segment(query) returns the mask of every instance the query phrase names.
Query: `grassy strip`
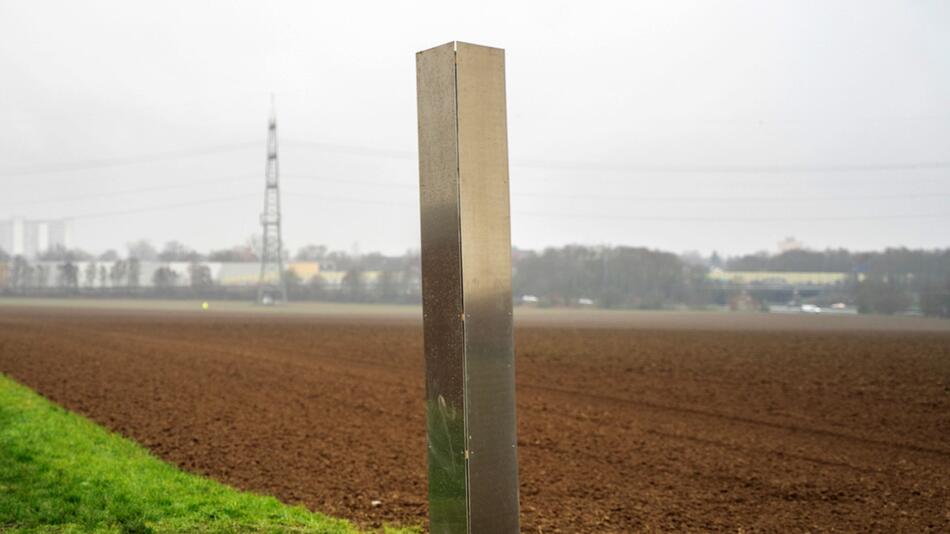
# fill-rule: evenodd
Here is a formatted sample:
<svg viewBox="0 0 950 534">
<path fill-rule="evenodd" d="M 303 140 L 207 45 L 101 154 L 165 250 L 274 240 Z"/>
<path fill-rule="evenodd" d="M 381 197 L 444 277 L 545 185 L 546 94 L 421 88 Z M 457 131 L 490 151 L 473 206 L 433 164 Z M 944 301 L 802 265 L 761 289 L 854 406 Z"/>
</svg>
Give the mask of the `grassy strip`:
<svg viewBox="0 0 950 534">
<path fill-rule="evenodd" d="M 273 498 L 242 492 L 210 480 L 183 472 L 157 459 L 140 446 L 52 403 L 0 374 L 0 532 L 57 532 L 160 533 L 166 532 L 225 533 L 261 533 L 294 532 L 346 534 L 359 532 L 347 522 L 310 512 L 303 507 L 286 505 Z"/>
</svg>

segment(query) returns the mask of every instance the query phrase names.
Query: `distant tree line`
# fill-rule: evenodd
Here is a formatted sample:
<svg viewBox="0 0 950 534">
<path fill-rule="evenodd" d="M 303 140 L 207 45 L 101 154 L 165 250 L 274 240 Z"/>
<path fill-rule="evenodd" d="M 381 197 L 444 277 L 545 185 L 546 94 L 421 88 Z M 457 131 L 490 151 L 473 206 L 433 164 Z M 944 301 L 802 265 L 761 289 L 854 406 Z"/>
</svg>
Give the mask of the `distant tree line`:
<svg viewBox="0 0 950 534">
<path fill-rule="evenodd" d="M 595 306 L 603 308 L 649 309 L 722 305 L 730 290 L 708 278 L 709 270 L 720 268 L 730 271 L 820 272 L 847 273 L 846 281 L 826 290 L 826 298 L 855 305 L 860 312 L 893 314 L 913 310 L 932 316 L 950 316 L 950 249 L 934 250 L 888 249 L 878 252 L 792 250 L 777 254 L 759 253 L 723 259 L 716 252 L 706 258 L 695 253 L 678 255 L 639 247 L 570 245 L 537 251 L 513 249 L 513 294 L 517 300 L 542 306 Z M 216 286 L 206 262 L 258 262 L 259 242 L 250 237 L 245 244 L 201 254 L 174 240 L 159 250 L 144 239 L 129 244 L 125 258 L 112 249 L 96 256 L 78 249 L 55 248 L 43 253 L 35 265 L 20 256 L 12 257 L 0 249 L 0 261 L 6 266 L 5 279 L 0 285 L 10 292 L 38 289 L 59 294 L 76 294 L 89 287 L 107 288 L 104 293 L 173 296 L 243 297 L 248 291 Z M 419 252 L 414 250 L 397 257 L 374 253 L 362 254 L 333 251 L 322 245 L 306 245 L 284 259 L 319 262 L 321 274 L 305 280 L 289 268 L 284 274 L 290 299 L 358 302 L 418 303 L 421 299 Z M 141 262 L 188 262 L 189 287 L 181 287 L 179 272 L 163 266 L 152 273 L 149 285 L 141 283 Z M 337 275 L 332 283 L 324 276 Z"/>
<path fill-rule="evenodd" d="M 559 248 L 549 248 L 540 252 L 515 250 L 513 254 L 513 291 L 516 296 L 537 298 L 539 303 L 563 306 L 595 304 L 604 308 L 636 308 L 649 309 L 685 305 L 705 305 L 709 299 L 705 266 L 688 263 L 671 253 L 631 247 L 594 247 L 572 245 Z"/>
<path fill-rule="evenodd" d="M 853 252 L 843 249 L 821 251 L 807 250 L 793 250 L 774 255 L 761 253 L 732 258 L 724 262 L 725 268 L 730 271 L 825 272 L 850 273 L 849 282 L 839 290 L 854 302 L 860 311 L 868 313 L 896 313 L 916 308 L 923 314 L 937 316 L 950 316 L 950 249 L 925 250 L 901 248 L 890 248 L 880 252 Z"/>
</svg>

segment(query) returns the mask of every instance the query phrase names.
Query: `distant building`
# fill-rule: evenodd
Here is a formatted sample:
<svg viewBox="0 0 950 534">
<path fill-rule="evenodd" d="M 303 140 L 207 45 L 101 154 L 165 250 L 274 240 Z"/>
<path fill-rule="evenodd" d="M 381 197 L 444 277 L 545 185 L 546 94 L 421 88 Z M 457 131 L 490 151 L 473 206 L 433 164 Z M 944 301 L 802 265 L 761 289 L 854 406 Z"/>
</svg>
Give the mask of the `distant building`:
<svg viewBox="0 0 950 534">
<path fill-rule="evenodd" d="M 156 273 L 159 269 L 166 269 L 172 274 L 169 285 L 180 287 L 190 286 L 194 266 L 206 267 L 212 283 L 220 286 L 237 287 L 257 286 L 260 273 L 260 264 L 256 262 L 185 262 L 140 261 L 138 265 L 138 279 L 134 285 L 138 287 L 146 288 L 154 286 Z M 128 286 L 128 261 L 123 259 L 121 268 L 122 276 L 113 277 L 118 261 L 78 261 L 70 262 L 77 268 L 79 288 L 111 288 Z M 29 264 L 35 268 L 27 285 L 34 287 L 56 287 L 59 282 L 58 277 L 64 262 L 60 261 L 33 261 Z M 305 284 L 321 274 L 319 262 L 290 262 L 287 266 L 288 270 L 293 271 Z M 9 286 L 9 264 L 0 263 L 0 288 Z"/>
<path fill-rule="evenodd" d="M 767 271 L 726 271 L 719 269 L 712 269 L 708 274 L 709 279 L 718 282 L 727 283 L 738 286 L 746 286 L 757 285 L 781 287 L 786 286 L 790 287 L 801 286 L 827 286 L 847 282 L 851 276 L 847 273 L 835 272 L 789 272 Z"/>
<path fill-rule="evenodd" d="M 777 247 L 779 253 L 783 253 L 792 251 L 797 250 L 801 250 L 804 248 L 804 244 L 798 240 L 793 237 L 789 236 L 778 242 Z"/>
<path fill-rule="evenodd" d="M 196 266 L 205 269 L 209 282 L 219 287 L 255 287 L 259 282 L 260 262 L 234 262 L 140 261 L 137 265 L 137 279 L 130 285 L 128 260 L 113 261 L 97 260 L 68 261 L 76 270 L 76 287 L 80 289 L 139 287 L 146 288 L 155 287 L 158 270 L 164 269 L 165 283 L 168 287 L 187 287 L 192 285 L 192 275 L 196 273 Z M 324 270 L 319 261 L 291 261 L 286 264 L 287 270 L 294 273 L 302 284 L 320 283 L 327 291 L 341 290 L 346 284 L 347 271 L 337 270 Z M 22 287 L 58 288 L 64 283 L 63 268 L 67 262 L 28 260 L 29 279 L 17 283 Z M 357 285 L 363 290 L 372 290 L 378 287 L 384 279 L 382 271 L 362 271 Z M 12 286 L 11 272 L 13 260 L 0 263 L 0 289 Z M 410 291 L 421 289 L 419 278 L 399 274 L 395 282 L 401 283 Z"/>
<path fill-rule="evenodd" d="M 801 304 L 802 299 L 817 298 L 823 295 L 832 295 L 843 290 L 851 281 L 862 281 L 864 275 L 841 272 L 796 272 L 774 271 L 729 271 L 713 268 L 708 273 L 709 288 L 717 302 L 728 305 L 732 310 L 746 310 L 761 309 L 771 303 L 794 303 Z"/>
<path fill-rule="evenodd" d="M 20 255 L 32 259 L 46 251 L 57 247 L 70 248 L 70 231 L 69 222 L 65 220 L 31 220 L 20 218 L 13 218 L 0 222 L 0 248 L 12 256 Z"/>
</svg>

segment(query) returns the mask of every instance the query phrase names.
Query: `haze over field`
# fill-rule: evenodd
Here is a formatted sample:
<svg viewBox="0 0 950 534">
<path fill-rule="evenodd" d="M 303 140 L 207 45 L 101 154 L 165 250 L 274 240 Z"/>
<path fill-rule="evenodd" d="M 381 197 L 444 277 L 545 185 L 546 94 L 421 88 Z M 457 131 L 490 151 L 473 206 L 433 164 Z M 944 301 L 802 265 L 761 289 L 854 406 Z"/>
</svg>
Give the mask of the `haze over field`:
<svg viewBox="0 0 950 534">
<path fill-rule="evenodd" d="M 950 197 L 950 5 L 945 2 L 654 2 L 627 4 L 477 2 L 463 6 L 443 3 L 161 2 L 148 8 L 125 2 L 0 2 L 0 219 L 72 217 L 73 245 L 97 252 L 145 237 L 158 244 L 175 238 L 201 251 L 240 243 L 260 229 L 268 94 L 276 93 L 280 131 L 285 240 L 291 250 L 310 242 L 394 254 L 419 246 L 414 52 L 454 39 L 506 48 L 514 244 L 525 249 L 570 243 L 609 243 L 735 254 L 773 248 L 777 240 L 792 234 L 814 248 L 946 247 Z"/>
</svg>

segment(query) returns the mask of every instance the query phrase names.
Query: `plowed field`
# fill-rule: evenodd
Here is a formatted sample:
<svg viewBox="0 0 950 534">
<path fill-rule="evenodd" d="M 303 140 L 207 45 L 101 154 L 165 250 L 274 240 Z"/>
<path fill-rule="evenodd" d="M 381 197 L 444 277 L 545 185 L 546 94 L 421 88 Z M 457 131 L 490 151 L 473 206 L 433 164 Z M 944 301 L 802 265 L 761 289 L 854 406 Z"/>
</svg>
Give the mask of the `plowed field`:
<svg viewBox="0 0 950 534">
<path fill-rule="evenodd" d="M 950 531 L 950 331 L 883 331 L 862 328 L 852 317 L 846 329 L 836 330 L 830 316 L 816 328 L 797 322 L 793 328 L 771 328 L 768 323 L 746 331 L 735 317 L 724 328 L 629 328 L 534 324 L 516 328 L 519 435 L 523 530 L 529 532 L 713 531 Z M 335 319 L 303 316 L 87 311 L 4 307 L 0 309 L 0 370 L 57 402 L 135 440 L 184 469 L 373 527 L 384 522 L 425 523 L 426 486 L 421 323 L 410 319 Z"/>
</svg>

